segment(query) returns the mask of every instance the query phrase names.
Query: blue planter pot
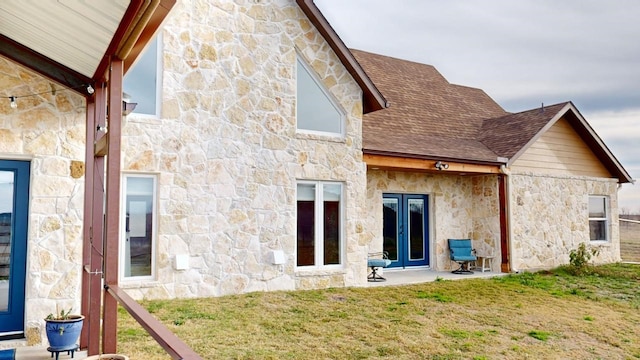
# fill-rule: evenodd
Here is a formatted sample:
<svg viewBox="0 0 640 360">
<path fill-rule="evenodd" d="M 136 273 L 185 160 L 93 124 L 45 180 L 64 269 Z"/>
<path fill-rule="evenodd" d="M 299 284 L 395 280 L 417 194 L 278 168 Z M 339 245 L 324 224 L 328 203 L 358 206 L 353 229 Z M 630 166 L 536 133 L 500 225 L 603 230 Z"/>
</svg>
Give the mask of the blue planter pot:
<svg viewBox="0 0 640 360">
<path fill-rule="evenodd" d="M 80 315 L 71 315 L 69 319 L 65 320 L 46 320 L 46 332 L 50 347 L 50 351 L 59 351 L 74 350 L 78 347 L 77 343 L 82 329 L 84 316 Z"/>
</svg>

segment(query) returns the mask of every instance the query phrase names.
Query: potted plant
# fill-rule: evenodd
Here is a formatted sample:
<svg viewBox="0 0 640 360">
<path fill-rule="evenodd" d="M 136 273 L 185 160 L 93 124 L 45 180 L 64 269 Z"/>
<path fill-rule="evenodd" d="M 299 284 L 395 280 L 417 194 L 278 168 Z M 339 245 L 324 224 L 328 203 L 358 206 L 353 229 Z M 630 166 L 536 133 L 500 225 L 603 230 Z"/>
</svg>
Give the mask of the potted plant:
<svg viewBox="0 0 640 360">
<path fill-rule="evenodd" d="M 74 352 L 78 347 L 78 341 L 83 324 L 84 316 L 71 313 L 72 309 L 71 308 L 66 311 L 63 309 L 54 314 L 52 313 L 45 318 L 46 328 L 46 333 L 50 346 L 47 350 L 53 353 L 58 353 L 64 351 Z"/>
</svg>

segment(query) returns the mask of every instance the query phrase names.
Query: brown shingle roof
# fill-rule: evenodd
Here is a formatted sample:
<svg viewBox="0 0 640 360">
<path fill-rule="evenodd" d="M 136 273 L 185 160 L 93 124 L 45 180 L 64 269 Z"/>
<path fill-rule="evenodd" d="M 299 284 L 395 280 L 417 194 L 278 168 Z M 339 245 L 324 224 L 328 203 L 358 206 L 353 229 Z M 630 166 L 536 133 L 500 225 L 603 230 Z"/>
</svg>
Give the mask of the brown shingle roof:
<svg viewBox="0 0 640 360">
<path fill-rule="evenodd" d="M 478 135 L 478 139 L 497 154 L 502 157 L 511 158 L 517 153 L 532 139 L 569 103 L 566 102 L 522 112 L 506 115 L 498 118 L 486 119 L 483 121 L 483 125 Z"/>
<path fill-rule="evenodd" d="M 507 113 L 482 90 L 451 84 L 432 66 L 356 50 L 350 50 L 372 80 L 389 101 L 391 106 L 385 110 L 366 114 L 363 118 L 363 149 L 364 153 L 428 159 L 496 164 L 510 163 L 561 117 L 566 119 L 599 159 L 620 182 L 632 182 L 630 176 L 570 101 L 517 113 Z"/>
<path fill-rule="evenodd" d="M 484 119 L 504 116 L 508 114 L 482 90 L 451 84 L 432 66 L 356 50 L 351 51 L 376 85 L 390 102 L 390 107 L 382 111 L 366 114 L 363 123 L 363 145 L 366 152 L 375 153 L 394 153 L 417 157 L 434 158 L 460 159 L 484 162 L 497 162 L 497 155 L 476 137 L 483 126 Z"/>
</svg>

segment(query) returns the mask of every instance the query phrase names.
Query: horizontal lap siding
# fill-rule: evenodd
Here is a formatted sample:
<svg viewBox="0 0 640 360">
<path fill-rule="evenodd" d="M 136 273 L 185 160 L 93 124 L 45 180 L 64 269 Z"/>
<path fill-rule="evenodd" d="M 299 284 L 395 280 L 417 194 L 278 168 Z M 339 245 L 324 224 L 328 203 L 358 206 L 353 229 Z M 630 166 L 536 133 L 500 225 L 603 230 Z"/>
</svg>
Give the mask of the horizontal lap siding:
<svg viewBox="0 0 640 360">
<path fill-rule="evenodd" d="M 515 161 L 511 168 L 517 171 L 561 175 L 600 177 L 611 177 L 611 175 L 586 144 L 579 136 L 565 119 L 560 119 Z"/>
</svg>

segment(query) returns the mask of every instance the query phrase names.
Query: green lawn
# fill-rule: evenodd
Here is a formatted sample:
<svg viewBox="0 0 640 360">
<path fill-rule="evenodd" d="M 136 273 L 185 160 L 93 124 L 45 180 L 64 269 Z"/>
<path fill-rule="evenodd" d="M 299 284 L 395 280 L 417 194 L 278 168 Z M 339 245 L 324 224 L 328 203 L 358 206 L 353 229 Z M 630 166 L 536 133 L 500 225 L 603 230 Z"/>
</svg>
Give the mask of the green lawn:
<svg viewBox="0 0 640 360">
<path fill-rule="evenodd" d="M 533 274 L 528 273 L 491 279 L 477 279 L 446 281 L 396 287 L 348 288 L 308 291 L 255 293 L 217 298 L 163 301 L 147 301 L 142 304 L 205 359 L 526 359 L 640 359 L 640 265 L 616 264 L 594 268 L 592 275 L 574 277 L 561 270 Z M 170 359 L 163 351 L 127 313 L 120 309 L 118 341 L 119 351 L 134 359 Z"/>
</svg>

